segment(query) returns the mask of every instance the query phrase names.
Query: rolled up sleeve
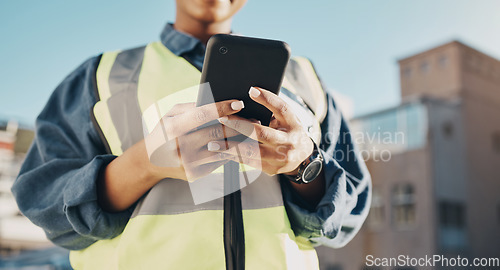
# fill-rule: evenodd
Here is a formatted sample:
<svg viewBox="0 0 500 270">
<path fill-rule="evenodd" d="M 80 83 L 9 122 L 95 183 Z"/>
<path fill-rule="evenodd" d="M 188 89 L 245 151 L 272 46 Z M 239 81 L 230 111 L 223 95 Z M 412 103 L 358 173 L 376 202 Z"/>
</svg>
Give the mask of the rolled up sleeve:
<svg viewBox="0 0 500 270">
<path fill-rule="evenodd" d="M 281 179 L 285 206 L 293 229 L 296 235 L 307 238 L 314 244 L 339 248 L 345 245 L 354 237 L 361 227 L 369 211 L 371 198 L 371 180 L 368 170 L 353 141 L 346 122 L 336 107 L 332 96 L 328 94 L 328 114 L 321 125 L 322 131 L 322 137 L 320 148 L 324 158 L 325 193 L 317 206 L 311 206 L 301 198 L 286 179 Z"/>
<path fill-rule="evenodd" d="M 60 246 L 70 249 L 83 249 L 98 240 L 114 238 L 122 232 L 131 215 L 132 209 L 116 213 L 110 213 L 103 211 L 97 202 L 97 181 L 101 172 L 117 156 L 109 155 L 91 120 L 91 110 L 96 101 L 95 92 L 95 73 L 100 57 L 94 57 L 85 62 L 66 78 L 56 89 L 36 121 L 34 141 L 28 153 L 19 175 L 14 184 L 12 190 L 21 212 L 35 224 L 43 228 L 49 240 Z"/>
</svg>

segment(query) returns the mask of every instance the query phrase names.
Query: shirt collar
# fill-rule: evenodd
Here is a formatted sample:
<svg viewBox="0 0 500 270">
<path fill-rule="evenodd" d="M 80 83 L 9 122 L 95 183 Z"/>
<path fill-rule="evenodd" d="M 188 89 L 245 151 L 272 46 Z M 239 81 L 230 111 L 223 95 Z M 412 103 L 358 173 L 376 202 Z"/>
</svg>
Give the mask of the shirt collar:
<svg viewBox="0 0 500 270">
<path fill-rule="evenodd" d="M 200 50 L 205 51 L 205 45 L 201 41 L 194 37 L 185 33 L 175 30 L 172 23 L 167 23 L 162 32 L 160 36 L 161 41 L 165 47 L 166 47 L 173 53 L 178 56 L 181 56 L 182 54 L 196 50 Z"/>
</svg>

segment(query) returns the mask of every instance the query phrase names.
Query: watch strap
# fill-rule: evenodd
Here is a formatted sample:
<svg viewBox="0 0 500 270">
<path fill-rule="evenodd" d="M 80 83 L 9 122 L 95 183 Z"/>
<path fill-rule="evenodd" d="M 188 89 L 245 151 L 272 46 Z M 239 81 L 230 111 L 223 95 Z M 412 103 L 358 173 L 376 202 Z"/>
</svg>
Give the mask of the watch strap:
<svg viewBox="0 0 500 270">
<path fill-rule="evenodd" d="M 313 151 L 310 156 L 301 163 L 298 168 L 298 173 L 295 175 L 284 175 L 287 179 L 293 182 L 300 184 L 306 184 L 312 182 L 313 180 L 309 181 L 305 181 L 303 177 L 304 177 L 304 173 L 307 168 L 311 163 L 319 161 L 319 162 L 323 163 L 323 157 L 319 149 L 319 148 L 313 140 Z"/>
</svg>

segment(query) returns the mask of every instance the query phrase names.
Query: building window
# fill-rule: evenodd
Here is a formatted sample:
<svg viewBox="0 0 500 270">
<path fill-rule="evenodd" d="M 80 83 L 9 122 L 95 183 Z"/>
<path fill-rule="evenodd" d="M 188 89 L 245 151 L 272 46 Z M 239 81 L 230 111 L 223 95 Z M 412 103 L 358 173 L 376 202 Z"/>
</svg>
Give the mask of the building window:
<svg viewBox="0 0 500 270">
<path fill-rule="evenodd" d="M 415 194 L 413 186 L 409 184 L 399 184 L 394 187 L 392 196 L 393 212 L 393 220 L 394 224 L 398 227 L 406 227 L 411 226 L 415 224 L 416 217 L 415 206 Z"/>
<path fill-rule="evenodd" d="M 427 73 L 429 71 L 430 67 L 429 63 L 427 62 L 429 61 L 423 61 L 420 66 L 420 68 L 422 72 Z"/>
<path fill-rule="evenodd" d="M 442 131 L 445 138 L 451 138 L 453 134 L 453 129 L 454 131 L 453 124 L 450 122 L 452 121 L 448 121 L 444 123 L 443 123 L 442 127 Z"/>
<path fill-rule="evenodd" d="M 371 228 L 379 228 L 383 226 L 385 222 L 385 213 L 383 197 L 380 191 L 380 189 L 374 187 L 372 191 L 372 199 L 370 212 L 368 218 L 368 223 Z"/>
<path fill-rule="evenodd" d="M 466 228 L 466 221 L 465 204 L 460 202 L 441 201 L 439 204 L 439 211 L 438 209 L 439 217 L 439 241 L 441 248 L 452 251 L 453 250 L 460 250 L 464 249 L 467 245 Z"/>
<path fill-rule="evenodd" d="M 465 208 L 463 203 L 443 201 L 439 203 L 439 215 L 440 225 L 446 228 L 465 228 Z"/>
<path fill-rule="evenodd" d="M 493 133 L 492 138 L 493 150 L 497 152 L 498 153 L 500 153 L 500 131 L 497 131 Z"/>
<path fill-rule="evenodd" d="M 441 55 L 439 58 L 439 65 L 444 68 L 445 67 L 448 65 L 449 60 L 447 56 L 445 55 Z"/>
</svg>

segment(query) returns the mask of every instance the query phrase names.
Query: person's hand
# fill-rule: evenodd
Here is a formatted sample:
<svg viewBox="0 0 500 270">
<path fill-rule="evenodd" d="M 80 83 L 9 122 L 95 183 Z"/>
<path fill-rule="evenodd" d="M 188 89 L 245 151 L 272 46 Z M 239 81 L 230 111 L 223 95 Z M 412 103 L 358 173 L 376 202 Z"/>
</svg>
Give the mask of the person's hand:
<svg viewBox="0 0 500 270">
<path fill-rule="evenodd" d="M 227 161 L 221 153 L 208 152 L 206 144 L 212 140 L 220 140 L 239 134 L 235 131 L 223 128 L 220 124 L 204 128 L 196 128 L 200 126 L 223 116 L 234 114 L 243 108 L 243 102 L 235 100 L 229 100 L 199 107 L 195 107 L 193 103 L 176 105 L 165 115 L 146 138 L 136 143 L 107 165 L 97 182 L 98 203 L 104 210 L 112 212 L 122 211 L 128 208 L 162 179 L 169 178 L 185 179 L 190 181 L 208 174 Z"/>
<path fill-rule="evenodd" d="M 164 116 L 151 133 L 144 139 L 154 174 L 161 178 L 176 178 L 191 181 L 193 181 L 210 173 L 214 170 L 228 161 L 223 154 L 208 151 L 207 146 L 208 142 L 216 140 L 222 140 L 241 134 L 232 129 L 224 129 L 222 125 L 217 122 L 207 127 L 199 128 L 202 125 L 222 117 L 231 115 L 241 110 L 244 106 L 243 101 L 233 100 L 228 100 L 197 107 L 193 103 L 177 104 Z"/>
<path fill-rule="evenodd" d="M 255 101 L 269 109 L 273 114 L 273 118 L 270 123 L 269 127 L 250 121 L 234 115 L 229 115 L 225 117 L 221 117 L 219 120 L 223 125 L 237 132 L 247 136 L 260 143 L 240 142 L 229 139 L 227 141 L 221 140 L 213 140 L 208 144 L 208 148 L 213 152 L 222 153 L 226 159 L 249 165 L 255 168 L 259 168 L 266 173 L 270 175 L 279 174 L 296 174 L 298 167 L 313 151 L 313 143 L 307 134 L 297 118 L 285 101 L 273 93 L 264 89 L 252 87 L 249 92 L 250 97 Z"/>
</svg>

